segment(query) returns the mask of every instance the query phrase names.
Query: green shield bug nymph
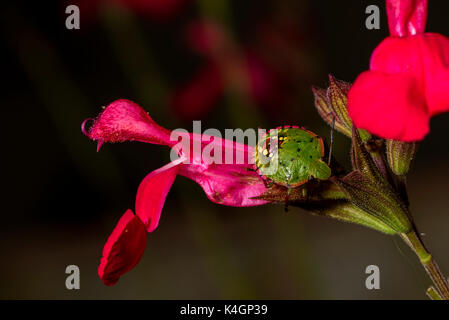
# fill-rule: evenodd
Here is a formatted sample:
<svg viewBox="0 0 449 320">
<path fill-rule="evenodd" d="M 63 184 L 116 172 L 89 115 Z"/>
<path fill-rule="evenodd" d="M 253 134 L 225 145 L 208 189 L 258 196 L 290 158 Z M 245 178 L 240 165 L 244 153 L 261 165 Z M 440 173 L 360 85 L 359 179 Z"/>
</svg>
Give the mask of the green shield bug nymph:
<svg viewBox="0 0 449 320">
<path fill-rule="evenodd" d="M 303 128 L 295 127 L 285 126 L 270 131 L 259 141 L 255 151 L 255 168 L 265 181 L 284 186 L 290 189 L 304 184 L 314 177 L 320 180 L 327 180 L 331 175 L 331 169 L 322 159 L 324 155 L 324 147 L 323 140 L 315 134 Z"/>
</svg>

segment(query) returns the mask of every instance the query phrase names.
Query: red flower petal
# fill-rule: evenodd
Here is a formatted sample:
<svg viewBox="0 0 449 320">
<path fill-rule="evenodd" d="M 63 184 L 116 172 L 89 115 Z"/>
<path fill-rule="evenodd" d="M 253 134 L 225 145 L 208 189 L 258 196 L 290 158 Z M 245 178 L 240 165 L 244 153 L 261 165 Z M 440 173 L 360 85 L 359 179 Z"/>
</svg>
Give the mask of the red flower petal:
<svg viewBox="0 0 449 320">
<path fill-rule="evenodd" d="M 426 33 L 418 35 L 400 38 L 394 37 L 388 37 L 375 49 L 372 55 L 370 65 L 371 72 L 363 74 L 356 80 L 348 98 L 348 106 L 350 114 L 356 126 L 363 128 L 382 137 L 406 141 L 422 140 L 429 130 L 428 123 L 431 116 L 449 110 L 449 39 L 439 34 Z"/>
<path fill-rule="evenodd" d="M 365 129 L 372 133 L 385 138 L 406 141 L 413 141 L 422 140 L 429 130 L 429 122 L 430 116 L 427 110 L 425 99 L 419 86 L 413 77 L 397 74 L 389 74 L 372 71 L 368 71 L 361 74 L 355 81 L 348 94 L 348 109 L 350 116 L 357 127 Z"/>
<path fill-rule="evenodd" d="M 427 0 L 387 0 L 387 11 L 390 34 L 393 36 L 402 37 L 424 33 L 427 15 Z"/>
<path fill-rule="evenodd" d="M 142 256 L 146 245 L 146 237 L 145 226 L 138 217 L 133 214 L 131 210 L 127 210 L 121 218 L 104 246 L 102 259 L 98 269 L 98 275 L 105 284 L 109 286 L 114 285 L 122 275 L 134 268 Z"/>
<path fill-rule="evenodd" d="M 84 128 L 86 120 L 83 124 L 82 130 L 87 136 L 93 140 L 97 140 L 100 144 L 104 142 L 111 142 L 138 141 L 171 146 L 176 142 L 170 141 L 170 131 L 156 124 L 154 120 L 139 106 L 135 103 L 129 100 L 124 99 L 120 99 L 110 103 L 94 122 L 91 128 L 87 132 Z"/>
<path fill-rule="evenodd" d="M 179 158 L 163 167 L 148 174 L 141 183 L 138 189 L 136 199 L 136 213 L 143 222 L 148 232 L 154 231 L 158 225 L 162 209 L 167 195 L 182 164 L 183 158 Z"/>
<path fill-rule="evenodd" d="M 449 111 L 449 39 L 440 34 L 432 33 L 427 33 L 419 37 L 422 43 L 421 50 L 425 66 L 424 67 L 426 86 L 426 92 L 428 108 L 431 115 L 435 115 L 439 113 Z"/>
<path fill-rule="evenodd" d="M 374 51 L 373 51 L 370 62 L 370 70 L 375 71 L 379 71 L 389 73 L 402 73 L 411 74 L 414 76 L 421 76 L 424 66 L 424 62 L 421 56 L 421 41 L 419 40 L 422 36 L 413 36 L 402 38 L 392 37 L 388 37 L 382 41 Z"/>
</svg>

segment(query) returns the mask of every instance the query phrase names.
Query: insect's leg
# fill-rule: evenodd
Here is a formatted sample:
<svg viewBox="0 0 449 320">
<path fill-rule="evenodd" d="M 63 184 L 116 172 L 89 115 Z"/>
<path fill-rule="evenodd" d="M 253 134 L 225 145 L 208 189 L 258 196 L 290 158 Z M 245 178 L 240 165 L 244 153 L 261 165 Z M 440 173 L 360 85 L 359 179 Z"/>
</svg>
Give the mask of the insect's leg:
<svg viewBox="0 0 449 320">
<path fill-rule="evenodd" d="M 268 179 L 263 179 L 265 178 L 261 177 L 264 184 L 266 188 L 271 188 L 273 185 L 274 184 L 272 180 Z"/>
<path fill-rule="evenodd" d="M 305 186 L 303 185 L 301 192 L 302 197 L 306 200 L 307 200 L 308 196 L 307 188 L 303 187 Z"/>
<path fill-rule="evenodd" d="M 289 178 L 290 178 L 288 175 L 287 180 L 286 186 L 287 188 L 287 194 L 285 198 L 285 202 L 284 211 L 287 212 L 288 212 L 288 207 L 289 197 L 291 190 L 291 188 L 289 182 Z"/>
<path fill-rule="evenodd" d="M 331 130 L 330 145 L 328 161 L 328 165 L 330 165 L 332 153 L 333 143 L 334 136 L 335 120 L 335 116 L 332 112 L 332 125 Z"/>
<path fill-rule="evenodd" d="M 248 171 L 257 173 L 259 177 L 260 177 L 266 188 L 271 188 L 273 185 L 274 184 L 273 181 L 267 178 L 266 178 L 261 174 L 260 174 L 258 170 L 253 168 L 246 168 L 247 172 Z"/>
</svg>

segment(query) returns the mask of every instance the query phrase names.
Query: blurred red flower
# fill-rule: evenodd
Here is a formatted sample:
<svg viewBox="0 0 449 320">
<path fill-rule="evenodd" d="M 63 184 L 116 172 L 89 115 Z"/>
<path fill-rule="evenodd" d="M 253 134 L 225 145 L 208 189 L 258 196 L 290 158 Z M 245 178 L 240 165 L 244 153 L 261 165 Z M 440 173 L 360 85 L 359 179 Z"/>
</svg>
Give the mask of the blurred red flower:
<svg viewBox="0 0 449 320">
<path fill-rule="evenodd" d="M 186 37 L 188 45 L 205 59 L 204 66 L 184 85 L 180 87 L 173 93 L 172 106 L 176 114 L 185 120 L 192 120 L 201 118 L 211 110 L 230 87 L 239 91 L 244 97 L 248 97 L 262 107 L 264 104 L 277 105 L 277 109 L 283 105 L 284 96 L 278 89 L 282 86 L 280 78 L 272 68 L 260 58 L 258 54 L 248 48 L 239 48 L 222 26 L 211 21 L 194 22 L 187 28 Z"/>
<path fill-rule="evenodd" d="M 176 177 L 182 175 L 198 183 L 212 202 L 224 205 L 241 207 L 263 205 L 266 201 L 251 199 L 262 194 L 265 190 L 265 184 L 255 171 L 251 170 L 253 166 L 250 160 L 253 153 L 252 147 L 216 137 L 182 131 L 171 131 L 160 126 L 138 105 L 128 100 L 121 99 L 113 102 L 104 110 L 94 122 L 87 132 L 84 127 L 87 120 L 83 123 L 82 130 L 89 138 L 98 142 L 98 148 L 105 142 L 139 141 L 155 144 L 167 145 L 177 153 L 178 158 L 163 167 L 148 174 L 141 183 L 138 189 L 135 203 L 136 217 L 129 209 L 122 217 L 107 242 L 103 251 L 103 256 L 98 272 L 101 279 L 108 285 L 112 285 L 117 282 L 120 276 L 134 267 L 143 253 L 146 239 L 144 230 L 151 232 L 155 230 L 158 225 L 162 209 L 168 193 Z M 225 156 L 230 154 L 237 159 L 242 159 L 241 164 L 236 159 L 235 164 L 226 164 Z M 222 150 L 222 155 L 214 154 L 211 150 L 215 146 Z M 170 138 L 174 132 L 181 142 L 175 141 Z"/>
<path fill-rule="evenodd" d="M 356 126 L 384 138 L 406 141 L 415 141 L 422 140 L 429 131 L 429 121 L 432 116 L 449 110 L 449 39 L 439 34 L 433 33 L 424 33 L 427 13 L 427 0 L 387 0 L 387 12 L 391 36 L 387 37 L 373 52 L 370 63 L 370 70 L 359 75 L 348 94 L 348 107 L 349 113 Z"/>
<path fill-rule="evenodd" d="M 117 5 L 131 10 L 137 13 L 156 21 L 165 21 L 177 15 L 182 9 L 188 0 L 76 0 L 69 3 L 78 5 L 83 15 L 85 14 L 89 17 L 95 16 L 100 8 L 103 6 L 112 5 Z"/>
</svg>

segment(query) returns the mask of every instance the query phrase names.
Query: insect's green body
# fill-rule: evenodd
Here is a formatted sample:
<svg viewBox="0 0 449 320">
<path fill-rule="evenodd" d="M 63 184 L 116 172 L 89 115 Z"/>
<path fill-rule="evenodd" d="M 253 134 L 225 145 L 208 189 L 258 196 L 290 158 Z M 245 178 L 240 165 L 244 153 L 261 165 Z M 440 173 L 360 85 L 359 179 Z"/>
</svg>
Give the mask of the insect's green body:
<svg viewBox="0 0 449 320">
<path fill-rule="evenodd" d="M 324 155 L 324 147 L 322 139 L 315 134 L 304 129 L 293 127 L 294 128 L 286 127 L 269 131 L 264 138 L 260 140 L 255 151 L 255 163 L 258 171 L 264 178 L 277 184 L 289 187 L 297 187 L 307 182 L 313 177 L 321 180 L 325 180 L 329 178 L 331 174 L 331 170 L 322 159 Z M 270 147 L 277 138 L 278 143 L 277 150 L 274 146 Z"/>
</svg>

